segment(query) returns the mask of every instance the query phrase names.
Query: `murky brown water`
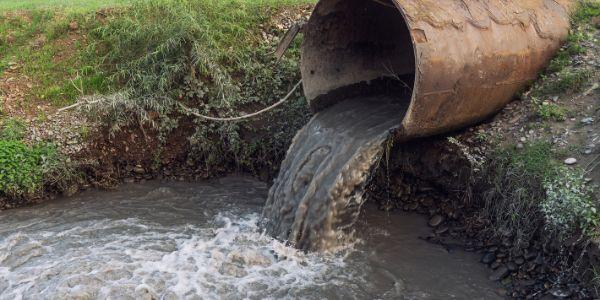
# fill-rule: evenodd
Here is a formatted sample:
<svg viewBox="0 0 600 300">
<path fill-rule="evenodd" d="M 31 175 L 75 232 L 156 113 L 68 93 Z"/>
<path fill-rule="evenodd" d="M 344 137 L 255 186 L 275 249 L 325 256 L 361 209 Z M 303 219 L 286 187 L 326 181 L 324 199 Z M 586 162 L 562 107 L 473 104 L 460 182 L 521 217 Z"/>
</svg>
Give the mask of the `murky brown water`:
<svg viewBox="0 0 600 300">
<path fill-rule="evenodd" d="M 366 207 L 367 211 L 358 222 L 355 237 L 346 249 L 327 254 L 305 253 L 286 246 L 262 232 L 258 224 L 267 192 L 266 184 L 244 177 L 229 177 L 217 181 L 198 183 L 166 183 L 154 182 L 124 186 L 113 192 L 91 191 L 76 197 L 51 202 L 33 207 L 0 212 L 0 299 L 235 299 L 246 298 L 253 299 L 278 298 L 335 299 L 494 299 L 496 286 L 487 280 L 487 271 L 474 254 L 462 252 L 447 253 L 443 248 L 418 239 L 429 232 L 422 217 L 413 215 L 388 214 Z"/>
<path fill-rule="evenodd" d="M 346 100 L 317 113 L 296 135 L 281 166 L 281 170 L 270 191 L 263 215 L 267 221 L 266 230 L 272 235 L 301 249 L 310 250 L 329 250 L 345 243 L 340 236 L 343 230 L 353 225 L 363 203 L 364 189 L 372 170 L 381 158 L 384 148 L 384 144 L 391 132 L 399 126 L 408 102 L 398 98 L 384 96 L 355 98 Z"/>
</svg>

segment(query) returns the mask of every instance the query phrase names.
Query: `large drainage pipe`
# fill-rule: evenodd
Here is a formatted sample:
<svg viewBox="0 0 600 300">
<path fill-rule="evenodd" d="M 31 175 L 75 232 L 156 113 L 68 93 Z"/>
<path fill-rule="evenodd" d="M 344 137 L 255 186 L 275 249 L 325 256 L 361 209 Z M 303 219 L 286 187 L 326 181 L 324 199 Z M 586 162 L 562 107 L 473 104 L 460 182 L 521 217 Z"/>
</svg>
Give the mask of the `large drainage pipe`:
<svg viewBox="0 0 600 300">
<path fill-rule="evenodd" d="M 549 61 L 566 37 L 569 29 L 569 12 L 573 2 L 569 0 L 320 0 L 304 29 L 301 68 L 305 94 L 312 109 L 317 111 L 346 97 L 379 89 L 394 91 L 393 85 L 409 88 L 412 92 L 409 106 L 402 122 L 399 138 L 405 139 L 442 133 L 477 122 L 500 110 L 521 89 L 537 77 L 538 73 Z"/>
</svg>

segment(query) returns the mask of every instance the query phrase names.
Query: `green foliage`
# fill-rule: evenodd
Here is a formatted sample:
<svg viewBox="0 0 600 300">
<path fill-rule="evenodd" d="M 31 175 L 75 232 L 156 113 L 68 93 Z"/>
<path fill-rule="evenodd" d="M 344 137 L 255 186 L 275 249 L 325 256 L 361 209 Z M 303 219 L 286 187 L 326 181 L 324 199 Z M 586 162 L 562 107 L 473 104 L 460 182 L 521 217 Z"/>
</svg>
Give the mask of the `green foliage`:
<svg viewBox="0 0 600 300">
<path fill-rule="evenodd" d="M 600 17 L 600 3 L 596 0 L 580 0 L 578 10 L 577 8 L 572 16 L 572 22 L 575 24 L 587 23 L 590 22 L 591 18 L 596 17 Z"/>
<path fill-rule="evenodd" d="M 44 176 L 55 162 L 57 155 L 56 149 L 52 145 L 42 144 L 31 147 L 20 141 L 14 140 L 0 140 L 0 194 L 17 197 L 38 192 L 43 187 Z"/>
<path fill-rule="evenodd" d="M 0 122 L 0 140 L 18 141 L 22 139 L 25 135 L 26 127 L 23 121 L 15 118 L 8 118 Z"/>
<path fill-rule="evenodd" d="M 245 0 L 223 1 L 139 1 L 117 16 L 108 18 L 105 24 L 90 32 L 88 53 L 101 54 L 105 73 L 110 75 L 108 80 L 115 84 L 112 96 L 101 98 L 100 105 L 92 107 L 91 115 L 100 117 L 115 130 L 133 124 L 152 125 L 164 138 L 181 120 L 178 102 L 197 109 L 200 113 L 213 116 L 235 116 L 260 109 L 282 98 L 299 78 L 299 41 L 295 42 L 286 57 L 278 64 L 272 54 L 276 44 L 263 38 L 264 27 L 280 6 L 305 3 L 310 1 L 255 1 Z M 282 157 L 295 132 L 306 120 L 308 112 L 303 96 L 299 92 L 285 106 L 254 120 L 229 123 L 214 123 L 196 119 L 196 132 L 189 137 L 193 150 L 189 159 L 203 163 L 208 170 L 220 169 L 233 163 L 240 167 L 253 171 L 265 166 L 269 167 Z"/>
<path fill-rule="evenodd" d="M 569 92 L 573 93 L 582 91 L 582 90 L 588 82 L 592 74 L 588 69 L 570 69 L 566 68 L 550 76 L 542 76 L 541 82 L 532 89 L 532 97 L 540 98 L 544 96 L 560 94 Z"/>
<path fill-rule="evenodd" d="M 497 237 L 510 239 L 516 251 L 526 248 L 530 245 L 530 241 L 544 230 L 552 233 L 560 238 L 566 238 L 561 233 L 568 228 L 573 235 L 578 230 L 582 230 L 588 233 L 591 226 L 596 224 L 598 217 L 596 210 L 590 196 L 590 191 L 585 185 L 582 174 L 578 171 L 568 170 L 556 161 L 550 144 L 544 143 L 526 145 L 522 150 L 512 149 L 498 149 L 491 157 L 484 170 L 480 186 L 484 202 L 482 212 L 483 216 L 492 222 L 489 228 Z M 550 241 L 550 236 L 542 235 L 542 239 L 546 238 Z"/>
<path fill-rule="evenodd" d="M 536 103 L 537 107 L 537 114 L 544 120 L 553 120 L 558 122 L 562 122 L 566 120 L 567 114 L 567 110 L 563 107 L 559 106 L 558 104 L 545 102 L 541 102 L 541 104 L 539 100 L 534 99 L 534 103 Z"/>
<path fill-rule="evenodd" d="M 592 189 L 584 183 L 584 172 L 576 171 L 562 167 L 557 170 L 561 177 L 547 178 L 544 182 L 544 187 L 546 191 L 546 197 L 541 204 L 541 210 L 545 217 L 547 229 L 559 236 L 562 240 L 575 235 L 581 230 L 587 234 L 591 234 L 600 221 L 599 216 L 592 198 Z"/>
</svg>

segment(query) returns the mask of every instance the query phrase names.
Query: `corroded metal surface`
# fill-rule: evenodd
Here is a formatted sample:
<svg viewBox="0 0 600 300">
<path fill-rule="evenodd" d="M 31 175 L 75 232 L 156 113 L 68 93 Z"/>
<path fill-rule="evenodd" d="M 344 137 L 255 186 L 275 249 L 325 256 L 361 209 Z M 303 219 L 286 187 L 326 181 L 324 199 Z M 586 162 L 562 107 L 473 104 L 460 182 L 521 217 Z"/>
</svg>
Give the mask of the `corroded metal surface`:
<svg viewBox="0 0 600 300">
<path fill-rule="evenodd" d="M 569 29 L 569 12 L 574 2 L 570 0 L 392 0 L 320 0 L 304 30 L 305 36 L 302 51 L 302 71 L 305 93 L 313 109 L 319 109 L 319 103 L 327 101 L 330 94 L 344 95 L 338 91 L 345 87 L 386 77 L 399 78 L 398 75 L 413 75 L 414 81 L 410 105 L 402 122 L 401 137 L 406 138 L 436 134 L 468 125 L 483 119 L 501 109 L 521 89 L 537 77 L 538 73 L 549 61 L 566 37 Z"/>
</svg>

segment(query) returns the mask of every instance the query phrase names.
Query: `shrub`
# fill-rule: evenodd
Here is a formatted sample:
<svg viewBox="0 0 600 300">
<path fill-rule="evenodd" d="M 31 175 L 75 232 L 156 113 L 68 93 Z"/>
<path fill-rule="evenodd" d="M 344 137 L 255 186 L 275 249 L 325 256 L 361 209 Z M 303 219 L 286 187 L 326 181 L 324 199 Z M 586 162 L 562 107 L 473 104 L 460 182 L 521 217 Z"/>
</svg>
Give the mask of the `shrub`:
<svg viewBox="0 0 600 300">
<path fill-rule="evenodd" d="M 24 122 L 18 119 L 14 118 L 8 118 L 0 123 L 0 140 L 21 140 L 25 136 L 26 128 Z"/>
<path fill-rule="evenodd" d="M 544 181 L 544 186 L 546 193 L 546 197 L 541 204 L 541 210 L 545 217 L 547 230 L 554 233 L 563 239 L 567 237 L 573 236 L 581 230 L 588 235 L 598 224 L 598 214 L 593 202 L 591 188 L 584 184 L 583 174 L 563 167 L 557 170 L 561 177 L 549 178 Z"/>
<path fill-rule="evenodd" d="M 581 231 L 585 234 L 591 234 L 591 228 L 597 223 L 598 217 L 591 195 L 590 188 L 586 187 L 581 173 L 565 168 L 554 159 L 551 146 L 547 143 L 538 143 L 525 146 L 522 150 L 510 149 L 498 149 L 491 157 L 484 169 L 480 190 L 484 200 L 481 212 L 484 218 L 491 221 L 489 229 L 497 237 L 510 239 L 514 250 L 520 250 L 528 247 L 533 239 L 544 230 L 563 240 Z M 550 236 L 542 235 L 542 241 L 550 241 Z"/>
<path fill-rule="evenodd" d="M 91 106 L 92 116 L 99 117 L 114 130 L 133 124 L 145 124 L 157 129 L 159 137 L 164 137 L 183 120 L 177 101 L 196 109 L 201 113 L 213 116 L 235 116 L 262 108 L 278 100 L 300 79 L 298 41 L 293 44 L 285 58 L 277 62 L 272 53 L 277 43 L 264 37 L 262 33 L 283 34 L 264 27 L 282 4 L 303 4 L 311 1 L 296 0 L 286 1 L 254 1 L 244 0 L 222 1 L 164 1 L 138 1 L 115 17 L 110 17 L 105 24 L 91 32 L 89 52 L 102 54 L 104 72 L 110 74 L 108 81 L 117 85 L 112 96 L 97 99 L 99 104 Z M 227 166 L 233 162 L 251 172 L 281 158 L 293 135 L 307 121 L 308 109 L 300 91 L 283 106 L 255 119 L 228 123 L 217 123 L 194 119 L 196 132 L 188 137 L 193 148 L 190 155 L 193 160 L 204 163 L 207 169 Z"/>
<path fill-rule="evenodd" d="M 57 158 L 57 154 L 56 150 L 53 146 L 45 144 L 38 145 L 31 147 L 20 141 L 12 140 L 0 140 L 0 194 L 17 197 L 38 192 L 43 187 L 44 175 L 51 169 Z"/>
</svg>

